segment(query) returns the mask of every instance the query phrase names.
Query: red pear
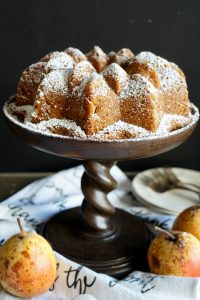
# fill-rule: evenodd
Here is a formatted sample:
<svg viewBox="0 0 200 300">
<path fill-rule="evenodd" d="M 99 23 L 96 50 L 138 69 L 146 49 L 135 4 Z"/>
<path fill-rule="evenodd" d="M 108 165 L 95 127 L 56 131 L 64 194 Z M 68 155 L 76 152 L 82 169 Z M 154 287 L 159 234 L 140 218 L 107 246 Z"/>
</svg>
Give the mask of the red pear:
<svg viewBox="0 0 200 300">
<path fill-rule="evenodd" d="M 193 206 L 186 209 L 178 215 L 175 221 L 172 229 L 175 230 L 188 232 L 194 235 L 200 240 L 200 206 Z"/>
<path fill-rule="evenodd" d="M 173 232 L 165 232 L 156 237 L 151 243 L 148 250 L 148 262 L 150 270 L 153 273 L 163 275 L 185 276 L 192 277 L 196 277 L 200 276 L 200 241 L 196 237 L 189 233 L 185 232 L 171 231 Z"/>
</svg>

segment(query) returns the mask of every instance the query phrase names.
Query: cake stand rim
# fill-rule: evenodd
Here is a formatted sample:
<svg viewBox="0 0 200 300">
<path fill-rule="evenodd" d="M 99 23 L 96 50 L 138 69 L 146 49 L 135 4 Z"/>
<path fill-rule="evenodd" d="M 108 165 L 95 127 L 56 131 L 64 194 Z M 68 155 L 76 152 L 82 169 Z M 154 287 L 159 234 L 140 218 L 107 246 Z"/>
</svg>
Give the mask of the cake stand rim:
<svg viewBox="0 0 200 300">
<path fill-rule="evenodd" d="M 40 135 L 38 136 L 49 138 L 53 140 L 55 139 L 72 142 L 82 143 L 103 144 L 112 144 L 116 145 L 120 143 L 134 144 L 147 142 L 154 141 L 164 140 L 170 138 L 168 137 L 177 136 L 182 133 L 180 132 L 187 132 L 187 130 L 192 130 L 190 129 L 195 128 L 198 122 L 199 118 L 199 111 L 197 107 L 191 102 L 190 101 L 191 106 L 191 110 L 194 112 L 193 115 L 193 119 L 187 125 L 180 128 L 171 132 L 168 132 L 162 135 L 154 135 L 146 137 L 141 137 L 129 139 L 107 140 L 84 139 L 60 135 L 59 134 L 55 134 L 34 130 L 25 125 L 21 122 L 12 117 L 7 110 L 7 107 L 9 103 L 13 101 L 14 96 L 12 96 L 9 100 L 4 103 L 3 107 L 3 111 L 4 115 L 9 121 L 17 126 L 17 127 L 34 135 Z"/>
</svg>

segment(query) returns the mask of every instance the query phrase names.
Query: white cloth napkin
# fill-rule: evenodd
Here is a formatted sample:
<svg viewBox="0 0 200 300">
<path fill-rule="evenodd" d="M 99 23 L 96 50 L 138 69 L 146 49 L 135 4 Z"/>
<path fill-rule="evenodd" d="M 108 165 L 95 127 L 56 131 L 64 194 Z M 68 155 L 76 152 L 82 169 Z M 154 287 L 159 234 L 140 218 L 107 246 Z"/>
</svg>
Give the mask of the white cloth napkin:
<svg viewBox="0 0 200 300">
<path fill-rule="evenodd" d="M 191 300 L 200 299 L 200 278 L 186 278 L 170 276 L 158 276 L 150 273 L 146 273 L 138 271 L 133 272 L 123 279 L 119 281 L 106 275 L 96 273 L 89 269 L 69 260 L 57 253 L 56 254 L 57 260 L 59 264 L 58 273 L 58 277 L 53 286 L 49 291 L 37 297 L 31 299 L 46 300 L 73 300 L 71 299 L 90 300 L 94 299 L 103 300 L 161 300 Z M 80 181 L 83 171 L 83 167 L 79 166 L 74 168 L 60 172 L 56 174 L 46 178 L 38 180 L 30 184 L 6 200 L 0 203 L 0 245 L 12 235 L 18 232 L 18 227 L 15 219 L 19 216 L 26 229 L 34 230 L 36 226 L 45 222 L 52 216 L 62 210 L 81 205 L 83 197 L 80 188 Z M 110 171 L 119 184 L 117 189 L 113 191 L 109 194 L 109 199 L 114 206 L 118 207 L 138 216 L 156 225 L 162 226 L 164 228 L 170 228 L 175 217 L 173 216 L 159 214 L 143 206 L 132 197 L 131 190 L 131 182 L 116 165 Z M 14 300 L 19 299 L 7 293 L 0 287 L 0 300 Z"/>
</svg>

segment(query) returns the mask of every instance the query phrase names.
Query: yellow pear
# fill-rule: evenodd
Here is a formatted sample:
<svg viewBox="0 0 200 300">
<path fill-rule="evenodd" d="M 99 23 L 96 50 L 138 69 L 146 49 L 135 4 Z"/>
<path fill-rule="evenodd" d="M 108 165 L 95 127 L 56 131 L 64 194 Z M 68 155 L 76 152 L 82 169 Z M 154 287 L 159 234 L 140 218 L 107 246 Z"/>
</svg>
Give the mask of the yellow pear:
<svg viewBox="0 0 200 300">
<path fill-rule="evenodd" d="M 148 250 L 148 261 L 150 272 L 157 274 L 164 275 L 184 276 L 189 277 L 200 277 L 200 241 L 193 235 L 191 233 L 178 231 L 171 231 L 169 232 L 160 228 L 156 227 L 154 228 L 162 232 L 159 236 L 155 237 L 151 243 Z"/>
<path fill-rule="evenodd" d="M 188 232 L 194 235 L 200 240 L 200 206 L 198 205 L 194 206 L 189 207 L 180 213 L 177 217 L 173 225 L 173 230 L 183 231 Z"/>
<path fill-rule="evenodd" d="M 7 240 L 0 249 L 0 283 L 7 292 L 19 297 L 30 297 L 41 294 L 49 289 L 52 285 L 56 276 L 56 261 L 54 253 L 49 243 L 41 236 L 36 233 L 23 231 L 19 218 L 17 220 L 21 231 Z"/>
</svg>

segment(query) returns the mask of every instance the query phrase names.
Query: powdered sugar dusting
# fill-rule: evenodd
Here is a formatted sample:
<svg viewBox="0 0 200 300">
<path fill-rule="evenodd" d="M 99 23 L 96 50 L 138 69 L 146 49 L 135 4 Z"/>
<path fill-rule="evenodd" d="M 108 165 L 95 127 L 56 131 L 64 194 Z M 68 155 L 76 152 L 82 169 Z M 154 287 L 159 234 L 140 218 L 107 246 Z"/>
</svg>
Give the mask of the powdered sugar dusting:
<svg viewBox="0 0 200 300">
<path fill-rule="evenodd" d="M 169 114 L 165 113 L 162 118 L 158 128 L 156 132 L 156 135 L 161 135 L 161 136 L 172 131 L 185 126 L 190 123 L 192 119 L 192 115 L 188 116 L 190 117 L 186 117 L 179 115 L 173 114 Z"/>
<path fill-rule="evenodd" d="M 105 76 L 110 75 L 108 76 L 112 76 L 115 80 L 116 79 L 120 78 L 122 80 L 126 80 L 127 78 L 127 74 L 122 67 L 121 67 L 117 64 L 115 63 L 113 63 L 111 64 L 105 68 L 103 72 L 101 73 Z"/>
<path fill-rule="evenodd" d="M 87 74 L 83 77 L 80 85 L 74 87 L 73 90 L 72 94 L 76 95 L 78 98 L 79 99 L 80 99 L 84 91 L 86 85 L 92 76 L 93 75 L 89 73 Z"/>
<path fill-rule="evenodd" d="M 68 69 L 73 68 L 73 61 L 71 57 L 67 54 L 64 52 L 60 52 L 60 53 L 51 58 L 47 63 L 45 67 L 45 71 L 48 72 L 50 70 L 64 70 Z"/>
<path fill-rule="evenodd" d="M 86 134 L 85 133 L 81 128 L 81 127 L 77 125 L 74 121 L 66 119 L 56 119 L 52 118 L 52 119 L 46 121 L 42 121 L 36 124 L 31 122 L 32 118 L 32 113 L 33 115 L 34 110 L 33 106 L 27 105 L 22 106 L 18 106 L 13 102 L 9 103 L 11 104 L 5 106 L 5 110 L 4 111 L 8 113 L 11 117 L 19 123 L 19 122 L 18 118 L 16 113 L 24 112 L 25 114 L 24 122 L 19 124 L 23 125 L 21 124 L 25 125 L 23 126 L 37 132 L 46 133 L 52 135 L 52 129 L 59 127 L 68 129 L 75 136 L 81 138 L 86 138 Z"/>
<path fill-rule="evenodd" d="M 67 81 L 68 73 L 67 71 L 59 70 L 55 70 L 57 71 L 52 71 L 48 74 L 46 76 L 42 81 L 38 88 L 38 94 L 42 93 L 55 92 L 59 92 L 63 94 L 67 94 Z M 36 102 L 37 100 L 37 95 L 36 97 Z"/>
<path fill-rule="evenodd" d="M 33 123 L 28 121 L 26 118 L 25 123 L 25 124 L 31 128 L 38 130 L 38 131 L 51 133 L 52 131 L 52 129 L 61 128 L 67 129 L 73 135 L 80 138 L 86 138 L 86 134 L 85 133 L 81 128 L 81 127 L 77 125 L 74 121 L 66 119 L 54 119 L 54 118 L 47 121 L 41 121 L 41 122 L 37 124 L 33 124 Z"/>
<path fill-rule="evenodd" d="M 33 89 L 39 85 L 42 79 L 45 75 L 44 72 L 45 62 L 39 62 L 29 66 L 28 68 L 24 70 L 21 77 L 20 78 L 17 90 L 17 96 L 19 101 L 20 98 L 20 102 L 29 103 L 31 99 L 33 102 L 34 100 Z M 26 89 L 23 88 L 23 86 L 26 86 Z"/>
<path fill-rule="evenodd" d="M 91 89 L 91 96 L 95 97 L 99 96 L 106 97 L 109 91 L 110 90 L 108 85 L 101 74 L 93 73 L 89 81 L 91 85 L 94 85 L 94 88 Z"/>
<path fill-rule="evenodd" d="M 43 62 L 48 62 L 50 59 L 55 58 L 60 55 L 60 51 L 54 51 L 52 52 L 47 54 L 40 60 Z"/>
<path fill-rule="evenodd" d="M 56 133 L 62 128 L 67 129 L 59 132 L 64 136 L 66 135 L 79 137 L 83 139 L 87 138 L 97 140 L 117 139 L 121 137 L 126 139 L 133 138 L 147 137 L 165 134 L 184 126 L 191 121 L 191 115 L 187 118 L 181 116 L 164 114 L 160 123 L 160 118 L 164 112 L 175 112 L 187 115 L 189 111 L 189 103 L 186 84 L 184 75 L 178 66 L 150 52 L 142 52 L 137 55 L 135 59 L 139 62 L 148 64 L 149 68 L 155 70 L 160 81 L 161 87 L 158 85 L 153 85 L 148 77 L 138 74 L 130 75 L 125 71 L 128 64 L 132 62 L 130 58 L 123 67 L 116 63 L 112 63 L 108 66 L 111 61 L 106 53 L 99 47 L 95 46 L 86 56 L 78 49 L 70 47 L 63 52 L 53 52 L 45 56 L 40 63 L 32 65 L 24 72 L 20 80 L 21 84 L 18 90 L 27 92 L 26 99 L 23 93 L 17 92 L 16 103 L 21 106 L 21 112 L 19 107 L 12 107 L 10 112 L 26 125 L 34 130 L 41 130 Z M 145 124 L 145 117 L 152 112 L 153 121 L 160 125 L 156 133 L 148 132 L 143 128 L 130 124 L 119 121 L 123 116 L 115 118 L 118 122 L 91 136 L 86 136 L 74 122 L 64 119 L 44 121 L 37 124 L 30 124 L 32 115 L 38 111 L 49 111 L 53 108 L 56 113 L 51 115 L 60 118 L 65 117 L 66 101 L 70 102 L 69 107 L 73 108 L 73 101 L 79 106 L 78 100 L 80 103 L 80 110 L 83 110 L 81 103 L 87 103 L 88 100 L 102 105 L 90 110 L 91 118 L 101 123 L 100 117 L 104 102 L 119 99 L 120 103 L 114 102 L 120 106 L 120 110 L 124 106 L 129 116 L 129 106 L 130 108 L 130 114 L 139 113 L 139 118 L 142 117 Z M 122 49 L 116 55 L 124 57 L 133 57 L 132 52 L 128 49 Z M 177 109 L 169 110 L 169 106 L 173 108 L 172 101 L 175 105 L 178 100 Z M 29 104 L 34 105 L 35 110 L 30 107 L 26 109 L 25 104 Z M 111 124 L 106 118 L 106 123 L 101 124 Z M 75 119 L 77 119 L 69 114 L 67 115 Z M 80 122 L 84 128 L 84 122 Z M 101 97 L 103 98 L 103 102 L 101 103 Z M 62 114 L 56 114 L 62 111 Z M 48 113 L 45 118 L 48 119 Z"/>
<path fill-rule="evenodd" d="M 125 70 L 118 65 L 119 64 L 113 63 L 106 67 L 102 73 L 102 74 L 106 79 L 107 77 L 111 78 L 116 81 L 120 81 L 118 82 L 122 85 L 126 82 L 128 78 L 127 73 L 124 71 Z"/>
<path fill-rule="evenodd" d="M 95 72 L 95 70 L 91 63 L 90 63 L 87 61 L 81 61 L 71 70 L 69 71 L 68 82 L 69 85 L 72 90 L 72 95 L 77 95 L 78 97 L 81 96 L 82 93 L 85 86 L 91 77 L 91 74 Z"/>
<path fill-rule="evenodd" d="M 87 61 L 80 61 L 71 71 L 70 69 L 69 76 L 69 82 L 70 86 L 74 87 L 76 90 L 81 83 L 81 81 L 86 79 L 87 78 L 89 79 L 91 74 L 94 72 L 95 72 L 95 70 L 91 63 L 90 63 Z"/>
<path fill-rule="evenodd" d="M 77 74 L 75 75 L 81 77 L 85 74 L 90 73 L 97 71 L 95 69 L 89 61 L 82 61 L 78 63 L 73 69 L 72 73 Z"/>
<path fill-rule="evenodd" d="M 144 51 L 137 54 L 135 58 L 140 62 L 142 63 L 144 62 L 148 63 L 154 68 L 159 68 L 164 66 L 168 66 L 169 62 L 167 60 L 152 53 L 147 51 Z"/>
<path fill-rule="evenodd" d="M 86 87 L 86 85 L 90 85 L 90 96 L 93 97 L 97 97 L 99 96 L 106 97 L 109 91 L 110 90 L 108 85 L 101 74 L 97 74 L 96 72 L 89 72 L 85 74 L 85 75 L 82 79 L 80 85 L 74 87 L 73 89 L 73 93 L 79 97 L 80 99 L 83 94 Z"/>
<path fill-rule="evenodd" d="M 114 141 L 116 136 L 116 141 L 124 141 L 124 138 L 120 139 L 117 139 L 117 135 L 121 132 L 128 132 L 129 134 L 128 140 L 139 140 L 152 139 L 170 135 L 179 130 L 184 130 L 185 127 L 190 126 L 198 121 L 199 115 L 198 109 L 193 105 L 192 106 L 195 113 L 190 115 L 189 117 L 185 117 L 177 115 L 164 114 L 159 127 L 156 132 L 152 132 L 148 131 L 141 127 L 140 127 L 120 121 L 103 129 L 96 134 L 90 135 L 86 135 L 84 131 L 74 122 L 70 120 L 64 119 L 53 119 L 34 124 L 30 121 L 33 107 L 29 105 L 22 106 L 18 106 L 13 102 L 4 106 L 4 112 L 9 119 L 13 122 L 20 126 L 28 129 L 33 131 L 45 134 L 52 136 L 60 136 L 67 139 L 67 136 L 57 135 L 59 134 L 52 133 L 52 129 L 59 127 L 68 129 L 73 135 L 75 139 L 85 140 L 110 141 Z M 20 122 L 14 112 L 24 111 L 26 115 L 24 121 L 25 122 Z"/>
<path fill-rule="evenodd" d="M 160 71 L 160 87 L 163 92 L 166 92 L 173 89 L 178 86 L 182 85 L 182 86 L 186 87 L 186 83 L 184 79 L 179 75 L 175 69 L 170 68 L 166 68 Z"/>
<path fill-rule="evenodd" d="M 86 57 L 79 49 L 71 47 L 69 47 L 64 51 L 68 54 L 73 58 L 76 63 L 78 63 L 78 62 L 86 60 Z"/>
<path fill-rule="evenodd" d="M 37 85 L 40 83 L 41 79 L 44 75 L 43 72 L 45 65 L 45 63 L 43 62 L 40 62 L 33 64 L 28 67 L 28 68 L 24 70 L 21 77 L 20 78 L 20 83 L 22 83 L 23 81 L 24 84 L 29 83 L 27 84 L 33 83 Z"/>
<path fill-rule="evenodd" d="M 17 113 L 24 112 L 25 114 L 24 124 L 28 123 L 26 122 L 31 122 L 33 111 L 34 113 L 34 107 L 31 105 L 26 105 L 18 106 L 13 102 L 11 102 L 7 108 L 9 113 L 14 116 L 14 117 L 17 121 L 17 117 L 15 113 Z"/>
<path fill-rule="evenodd" d="M 105 52 L 98 46 L 94 46 L 94 48 L 90 51 L 94 53 L 95 53 L 96 56 L 105 56 Z"/>
<path fill-rule="evenodd" d="M 156 69 L 157 72 L 159 76 L 161 86 L 160 87 L 163 92 L 168 92 L 169 90 L 173 90 L 176 87 L 181 85 L 182 86 L 186 87 L 186 83 L 183 77 L 181 77 L 177 70 L 174 68 L 172 64 L 165 59 L 158 56 L 150 52 L 141 52 L 136 56 L 136 60 L 142 63 L 148 63 L 149 67 L 152 68 Z"/>
<path fill-rule="evenodd" d="M 150 95 L 154 95 L 156 98 L 157 94 L 157 90 L 156 89 L 147 78 L 144 77 L 139 74 L 134 74 L 132 77 L 127 83 L 124 88 L 119 95 L 119 99 L 120 98 L 123 100 L 127 99 L 131 97 L 135 97 L 140 96 L 140 97 Z"/>
<path fill-rule="evenodd" d="M 101 140 L 102 139 L 107 139 L 107 136 L 110 134 L 114 135 L 112 136 L 117 136 L 117 132 L 118 133 L 121 131 L 126 131 L 130 133 L 133 137 L 137 136 L 137 137 L 150 135 L 149 134 L 150 132 L 141 127 L 136 126 L 131 124 L 128 124 L 122 121 L 119 121 L 105 128 L 101 131 L 96 134 L 94 134 L 93 133 L 92 138 Z"/>
</svg>

